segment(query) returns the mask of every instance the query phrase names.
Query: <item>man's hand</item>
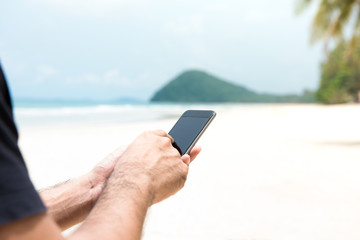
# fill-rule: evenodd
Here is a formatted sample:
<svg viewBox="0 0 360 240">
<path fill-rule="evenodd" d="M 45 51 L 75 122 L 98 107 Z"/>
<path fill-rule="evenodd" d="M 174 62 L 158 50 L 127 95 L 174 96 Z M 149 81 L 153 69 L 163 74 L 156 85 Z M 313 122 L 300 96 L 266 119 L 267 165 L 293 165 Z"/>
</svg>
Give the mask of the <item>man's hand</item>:
<svg viewBox="0 0 360 240">
<path fill-rule="evenodd" d="M 125 147 L 121 146 L 115 150 L 111 153 L 94 167 L 91 172 L 88 173 L 87 176 L 92 187 L 91 188 L 93 199 L 97 200 L 103 189 L 109 176 L 111 175 L 118 160 L 122 155 L 126 149 Z M 197 156 L 201 151 L 201 146 L 196 146 L 191 150 L 190 155 L 185 155 L 181 157 L 182 161 L 188 166 Z M 152 132 L 156 133 L 154 134 L 159 133 L 167 136 L 172 140 L 171 136 L 160 130 Z M 150 134 L 151 132 L 146 132 Z M 132 144 L 135 145 L 136 143 Z"/>
<path fill-rule="evenodd" d="M 188 173 L 188 168 L 190 161 L 190 157 L 188 156 L 181 157 L 179 153 L 172 145 L 173 140 L 172 137 L 165 132 L 160 130 L 155 131 L 148 131 L 139 136 L 126 150 L 115 167 L 114 175 L 121 178 L 126 178 L 128 181 L 133 182 L 141 188 L 149 189 L 150 193 L 150 204 L 157 203 L 174 194 L 183 187 Z M 196 151 L 194 155 L 198 153 Z"/>
<path fill-rule="evenodd" d="M 40 194 L 48 209 L 48 212 L 63 231 L 74 225 L 83 221 L 87 217 L 103 190 L 109 177 L 113 171 L 114 167 L 126 148 L 124 147 L 119 147 L 97 164 L 95 166 L 90 172 L 78 178 L 72 179 L 64 183 L 42 190 Z M 201 147 L 194 147 L 190 154 L 190 156 L 186 155 L 182 157 L 183 162 L 188 165 L 198 155 L 201 150 Z"/>
<path fill-rule="evenodd" d="M 126 149 L 125 147 L 121 146 L 115 150 L 106 157 L 93 168 L 91 172 L 86 175 L 88 178 L 91 185 L 92 199 L 97 200 L 103 189 L 109 176 L 111 175 L 118 160 L 122 155 Z M 181 157 L 182 161 L 188 166 L 197 156 L 201 151 L 201 147 L 195 146 L 190 153 L 190 155 L 185 155 Z M 173 142 L 172 137 L 160 130 L 156 131 L 153 133 L 159 133 L 166 134 Z"/>
</svg>

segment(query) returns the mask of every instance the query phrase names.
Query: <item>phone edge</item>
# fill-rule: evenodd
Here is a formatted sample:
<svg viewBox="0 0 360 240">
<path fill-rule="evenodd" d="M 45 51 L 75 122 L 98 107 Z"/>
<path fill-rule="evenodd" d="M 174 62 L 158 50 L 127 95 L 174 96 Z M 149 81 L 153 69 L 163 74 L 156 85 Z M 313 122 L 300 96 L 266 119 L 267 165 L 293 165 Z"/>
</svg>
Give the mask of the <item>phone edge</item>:
<svg viewBox="0 0 360 240">
<path fill-rule="evenodd" d="M 192 149 L 196 144 L 200 138 L 206 130 L 216 116 L 216 112 L 214 111 L 211 112 L 213 113 L 207 122 L 205 126 L 197 136 L 188 149 L 183 155 L 188 154 L 190 153 Z"/>
</svg>

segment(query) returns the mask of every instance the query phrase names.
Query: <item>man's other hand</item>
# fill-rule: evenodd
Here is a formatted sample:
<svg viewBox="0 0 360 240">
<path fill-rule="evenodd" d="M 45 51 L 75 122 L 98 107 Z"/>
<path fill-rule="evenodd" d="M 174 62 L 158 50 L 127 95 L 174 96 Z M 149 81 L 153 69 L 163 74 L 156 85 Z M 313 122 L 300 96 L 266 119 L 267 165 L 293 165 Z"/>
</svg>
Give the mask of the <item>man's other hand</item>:
<svg viewBox="0 0 360 240">
<path fill-rule="evenodd" d="M 157 203 L 165 199 L 179 191 L 184 185 L 187 177 L 190 161 L 194 159 L 199 153 L 201 149 L 198 147 L 194 148 L 190 155 L 180 156 L 179 152 L 172 146 L 173 141 L 172 137 L 162 130 L 157 130 L 155 131 L 149 131 L 145 132 L 135 139 L 135 141 L 131 144 L 129 146 L 121 156 L 115 167 L 114 174 L 119 175 L 119 177 L 125 178 L 129 181 L 135 184 L 144 191 L 149 191 L 150 196 L 149 205 Z"/>
</svg>

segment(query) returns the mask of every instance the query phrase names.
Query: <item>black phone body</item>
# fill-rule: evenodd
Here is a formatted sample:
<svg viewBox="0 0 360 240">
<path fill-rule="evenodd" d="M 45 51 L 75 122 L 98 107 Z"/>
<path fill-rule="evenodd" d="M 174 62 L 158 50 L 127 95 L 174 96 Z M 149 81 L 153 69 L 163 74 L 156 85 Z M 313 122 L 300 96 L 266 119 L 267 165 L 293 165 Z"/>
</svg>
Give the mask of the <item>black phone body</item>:
<svg viewBox="0 0 360 240">
<path fill-rule="evenodd" d="M 184 112 L 171 130 L 170 129 L 169 135 L 173 137 L 174 141 L 173 146 L 178 149 L 181 155 L 182 156 L 189 153 L 201 136 L 206 129 L 210 124 L 217 114 L 213 111 L 205 110 L 189 110 Z"/>
</svg>

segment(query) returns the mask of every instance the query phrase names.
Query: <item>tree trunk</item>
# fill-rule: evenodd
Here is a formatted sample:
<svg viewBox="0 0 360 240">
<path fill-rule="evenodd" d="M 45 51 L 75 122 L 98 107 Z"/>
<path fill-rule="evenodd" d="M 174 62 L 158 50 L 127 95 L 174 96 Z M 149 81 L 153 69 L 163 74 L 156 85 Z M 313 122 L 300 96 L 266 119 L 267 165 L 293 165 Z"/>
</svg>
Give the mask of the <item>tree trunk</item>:
<svg viewBox="0 0 360 240">
<path fill-rule="evenodd" d="M 360 90 L 358 91 L 357 102 L 360 103 Z"/>
</svg>

